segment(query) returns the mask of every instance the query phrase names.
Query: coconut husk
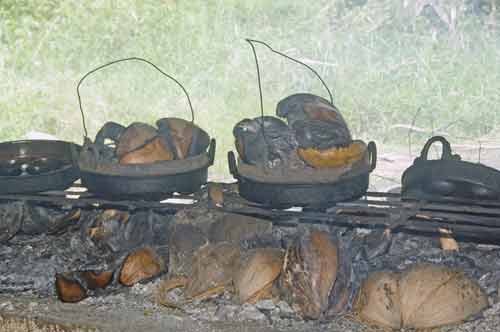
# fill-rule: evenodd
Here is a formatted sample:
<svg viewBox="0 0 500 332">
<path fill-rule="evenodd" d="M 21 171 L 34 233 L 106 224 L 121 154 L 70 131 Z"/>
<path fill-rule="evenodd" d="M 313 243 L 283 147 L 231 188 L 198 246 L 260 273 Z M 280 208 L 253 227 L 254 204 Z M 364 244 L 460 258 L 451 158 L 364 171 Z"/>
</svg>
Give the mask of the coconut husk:
<svg viewBox="0 0 500 332">
<path fill-rule="evenodd" d="M 287 300 L 304 318 L 317 319 L 328 309 L 329 297 L 331 291 L 335 283 L 338 265 L 337 247 L 333 242 L 329 234 L 325 232 L 313 231 L 302 236 L 291 246 L 287 250 L 284 260 L 282 272 L 280 280 L 280 285 L 284 296 Z"/>
<path fill-rule="evenodd" d="M 357 295 L 354 309 L 362 320 L 371 324 L 375 324 L 397 329 L 401 327 L 401 310 L 399 289 L 399 280 L 400 276 L 398 273 L 384 272 L 375 272 L 368 277 L 363 283 Z"/>
<path fill-rule="evenodd" d="M 166 145 L 161 137 L 156 137 L 139 148 L 130 152 L 123 154 L 118 162 L 123 165 L 132 164 L 147 164 L 162 161 L 169 161 L 174 159 L 174 155 Z"/>
<path fill-rule="evenodd" d="M 185 291 L 185 296 L 189 299 L 196 298 L 201 299 L 221 293 L 232 284 L 235 271 L 237 267 L 240 256 L 240 251 L 238 246 L 227 243 L 221 243 L 217 244 L 208 244 L 197 251 L 194 257 L 193 262 L 192 273 L 186 286 Z"/>
<path fill-rule="evenodd" d="M 195 254 L 200 248 L 208 243 L 208 239 L 198 227 L 190 224 L 173 224 L 169 229 L 169 274 L 173 276 L 189 276 L 192 274 L 193 262 Z"/>
<path fill-rule="evenodd" d="M 58 297 L 61 301 L 71 303 L 75 303 L 80 301 L 87 297 L 87 292 L 83 286 L 69 274 L 57 274 L 55 284 Z"/>
<path fill-rule="evenodd" d="M 423 264 L 415 266 L 402 274 L 400 283 L 401 293 L 401 305 L 402 323 L 405 328 L 427 328 L 459 323 L 478 313 L 488 305 L 487 297 L 476 282 L 468 277 L 464 273 L 441 266 Z"/>
<path fill-rule="evenodd" d="M 333 147 L 328 149 L 322 150 L 311 148 L 298 148 L 297 152 L 301 159 L 310 166 L 316 168 L 327 168 L 342 167 L 358 161 L 362 159 L 367 148 L 366 144 L 362 141 L 356 140 L 346 147 Z"/>
<path fill-rule="evenodd" d="M 147 142 L 153 139 L 158 134 L 157 129 L 150 125 L 143 123 L 138 122 L 134 122 L 126 128 L 120 136 L 116 146 L 116 155 L 120 158 L 126 154 L 137 149 L 142 146 Z"/>
<path fill-rule="evenodd" d="M 166 270 L 166 265 L 162 258 L 158 255 L 154 249 L 147 247 L 138 250 L 127 256 L 121 270 L 119 279 L 120 283 L 126 286 L 132 286 L 139 282 L 150 279 L 158 275 Z"/>
<path fill-rule="evenodd" d="M 447 267 L 427 264 L 418 264 L 401 273 L 383 272 L 374 273 L 365 280 L 358 294 L 354 308 L 362 320 L 379 325 L 396 329 L 407 328 L 424 329 L 459 323 L 479 313 L 488 306 L 487 297 L 476 282 L 468 277 L 462 272 L 451 269 Z"/>
<path fill-rule="evenodd" d="M 283 253 L 280 249 L 268 248 L 260 248 L 248 251 L 241 256 L 238 269 L 235 275 L 234 284 L 236 294 L 240 303 L 248 302 L 253 303 L 269 295 L 273 284 L 277 279 L 280 274 L 283 260 Z"/>
</svg>

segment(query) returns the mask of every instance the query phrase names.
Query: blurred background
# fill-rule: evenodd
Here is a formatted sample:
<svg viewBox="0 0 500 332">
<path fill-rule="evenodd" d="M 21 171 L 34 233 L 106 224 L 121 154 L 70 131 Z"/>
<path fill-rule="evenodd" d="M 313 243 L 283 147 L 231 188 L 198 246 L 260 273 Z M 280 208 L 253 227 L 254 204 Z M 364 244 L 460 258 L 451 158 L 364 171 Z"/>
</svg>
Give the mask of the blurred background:
<svg viewBox="0 0 500 332">
<path fill-rule="evenodd" d="M 0 140 L 5 141 L 29 137 L 30 132 L 41 132 L 82 144 L 83 130 L 76 92 L 77 82 L 86 72 L 109 61 L 130 56 L 145 57 L 178 79 L 189 92 L 195 111 L 195 122 L 218 140 L 217 163 L 210 170 L 212 179 L 228 179 L 226 153 L 233 148 L 232 126 L 242 118 L 258 116 L 260 111 L 256 71 L 252 52 L 244 37 L 267 41 L 272 47 L 315 67 L 333 92 L 334 102 L 346 118 L 355 137 L 365 140 L 375 140 L 379 146 L 380 161 L 373 183 L 381 188 L 398 183 L 401 171 L 410 164 L 428 138 L 435 134 L 445 135 L 464 159 L 500 167 L 500 5 L 500 0 L 320 0 L 315 1 L 267 0 L 240 1 L 234 0 L 99 0 L 87 1 L 65 0 L 0 0 Z M 143 63 L 130 62 L 114 65 L 92 75 L 82 84 L 81 93 L 89 134 L 92 138 L 105 122 L 112 120 L 126 125 L 134 121 L 154 122 L 157 118 L 169 116 L 190 117 L 187 101 L 180 88 Z M 261 65 L 265 114 L 272 115 L 280 99 L 297 92 L 309 92 L 328 97 L 327 93 L 310 71 L 273 53 L 261 46 L 256 46 Z"/>
</svg>

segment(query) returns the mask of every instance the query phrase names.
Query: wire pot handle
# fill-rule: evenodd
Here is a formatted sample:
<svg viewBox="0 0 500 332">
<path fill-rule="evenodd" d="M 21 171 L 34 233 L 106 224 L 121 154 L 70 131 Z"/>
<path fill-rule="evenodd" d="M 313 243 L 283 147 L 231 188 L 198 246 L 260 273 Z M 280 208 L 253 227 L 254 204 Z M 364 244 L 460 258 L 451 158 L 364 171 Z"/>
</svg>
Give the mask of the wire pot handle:
<svg viewBox="0 0 500 332">
<path fill-rule="evenodd" d="M 83 111 L 82 104 L 81 100 L 80 87 L 84 80 L 89 76 L 99 70 L 117 63 L 128 61 L 138 61 L 143 62 L 150 65 L 155 69 L 168 78 L 172 80 L 182 89 L 184 93 L 187 98 L 191 114 L 191 122 L 194 123 L 194 111 L 192 105 L 191 100 L 187 91 L 181 83 L 176 79 L 172 76 L 168 74 L 151 62 L 145 59 L 138 57 L 130 57 L 112 61 L 95 68 L 84 75 L 79 81 L 77 85 L 77 93 L 79 106 L 82 119 L 83 126 L 85 137 L 88 137 L 88 133 L 85 120 L 85 115 Z"/>
<path fill-rule="evenodd" d="M 255 49 L 254 42 L 265 46 L 271 51 L 288 59 L 304 66 L 314 73 L 316 77 L 320 80 L 322 84 L 325 88 L 328 93 L 330 100 L 330 102 L 333 106 L 333 96 L 330 90 L 325 82 L 322 78 L 317 71 L 310 66 L 281 52 L 274 50 L 271 46 L 266 43 L 262 41 L 247 38 L 246 40 L 250 45 L 252 49 L 254 55 L 257 73 L 260 100 L 261 114 L 262 120 L 264 116 L 263 102 L 261 81 L 260 72 L 257 54 Z"/>
</svg>

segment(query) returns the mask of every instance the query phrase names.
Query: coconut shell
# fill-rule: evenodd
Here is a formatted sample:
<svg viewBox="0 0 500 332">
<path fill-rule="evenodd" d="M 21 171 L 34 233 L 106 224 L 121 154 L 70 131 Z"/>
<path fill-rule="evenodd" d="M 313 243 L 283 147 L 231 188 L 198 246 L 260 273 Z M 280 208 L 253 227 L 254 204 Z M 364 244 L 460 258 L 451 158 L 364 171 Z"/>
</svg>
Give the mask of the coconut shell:
<svg viewBox="0 0 500 332">
<path fill-rule="evenodd" d="M 399 290 L 399 279 L 400 275 L 397 273 L 385 272 L 375 272 L 368 277 L 363 283 L 359 291 L 354 305 L 354 309 L 363 321 L 396 329 L 401 327 L 400 297 Z"/>
<path fill-rule="evenodd" d="M 235 275 L 234 282 L 235 290 L 240 303 L 251 302 L 255 302 L 259 300 L 261 296 L 265 295 L 280 274 L 283 260 L 283 253 L 280 249 L 266 248 L 260 248 L 251 250 L 242 255 L 239 264 L 239 268 Z"/>
<path fill-rule="evenodd" d="M 119 279 L 120 283 L 126 286 L 131 286 L 141 281 L 149 279 L 156 276 L 165 271 L 165 262 L 157 254 L 154 249 L 146 247 L 147 248 L 140 249 L 129 255 L 124 262 L 121 270 Z"/>
<path fill-rule="evenodd" d="M 137 149 L 142 146 L 147 142 L 153 139 L 158 134 L 157 129 L 150 125 L 144 123 L 136 122 L 128 126 L 123 132 L 120 136 L 119 140 L 116 146 L 116 155 L 120 158 L 126 154 Z"/>
<path fill-rule="evenodd" d="M 457 271 L 441 266 L 423 264 L 414 266 L 402 275 L 400 284 L 401 290 L 401 307 L 403 324 L 404 328 L 426 328 L 458 323 L 478 313 L 488 306 L 487 297 L 476 282 L 466 276 L 463 272 Z"/>
<path fill-rule="evenodd" d="M 329 168 L 346 166 L 362 159 L 366 150 L 366 144 L 361 141 L 355 141 L 346 147 L 333 147 L 328 149 L 322 150 L 311 148 L 298 148 L 297 153 L 304 162 L 310 166 L 316 168 Z"/>
<path fill-rule="evenodd" d="M 203 298 L 205 294 L 213 295 L 213 290 L 222 291 L 232 283 L 235 270 L 236 270 L 240 256 L 240 249 L 235 245 L 224 243 L 217 244 L 209 244 L 199 249 L 194 256 L 191 278 L 186 286 L 185 292 L 186 298 L 190 299 L 195 298 Z"/>
<path fill-rule="evenodd" d="M 355 310 L 363 321 L 397 329 L 404 328 L 424 329 L 459 323 L 479 313 L 488 306 L 488 299 L 477 283 L 468 277 L 462 272 L 453 270 L 447 267 L 427 264 L 418 264 L 401 273 L 381 272 L 374 273 L 366 279 L 358 293 L 355 305 Z"/>
<path fill-rule="evenodd" d="M 113 273 L 112 271 L 104 271 L 100 272 L 94 271 L 83 271 L 79 273 L 81 279 L 85 281 L 86 286 L 89 290 L 102 289 L 106 288 L 112 281 Z"/>
<path fill-rule="evenodd" d="M 163 120 L 168 124 L 170 137 L 178 159 L 185 159 L 188 155 L 190 146 L 192 142 L 193 136 L 193 132 L 195 129 L 194 125 L 190 122 L 183 119 L 177 118 L 167 118 Z"/>
<path fill-rule="evenodd" d="M 57 274 L 55 284 L 58 297 L 61 301 L 71 303 L 75 303 L 80 301 L 87 297 L 87 292 L 84 288 L 78 281 L 73 278 L 71 274 Z"/>
<path fill-rule="evenodd" d="M 335 283 L 338 265 L 337 247 L 331 239 L 329 234 L 324 232 L 314 231 L 303 236 L 290 247 L 287 250 L 283 266 L 282 276 L 280 282 L 284 296 L 292 305 L 304 318 L 317 319 L 328 309 L 329 297 L 331 291 Z"/>
<path fill-rule="evenodd" d="M 119 160 L 120 164 L 145 164 L 157 162 L 162 161 L 168 161 L 174 159 L 174 155 L 170 150 L 164 143 L 162 138 L 157 137 L 152 140 L 141 147 L 133 151 L 127 153 L 123 155 Z"/>
</svg>

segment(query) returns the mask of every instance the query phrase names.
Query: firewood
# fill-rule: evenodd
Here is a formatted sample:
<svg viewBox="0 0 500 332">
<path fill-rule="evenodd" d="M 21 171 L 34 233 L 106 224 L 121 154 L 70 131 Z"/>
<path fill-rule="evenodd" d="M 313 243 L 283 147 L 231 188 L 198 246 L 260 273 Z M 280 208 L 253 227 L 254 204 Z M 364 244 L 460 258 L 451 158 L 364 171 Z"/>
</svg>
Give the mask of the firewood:
<svg viewBox="0 0 500 332">
<path fill-rule="evenodd" d="M 128 256 L 123 264 L 120 274 L 119 280 L 122 285 L 131 286 L 137 283 L 157 276 L 165 270 L 165 263 L 162 258 L 158 255 L 154 249 L 148 247 L 138 250 Z"/>
</svg>

